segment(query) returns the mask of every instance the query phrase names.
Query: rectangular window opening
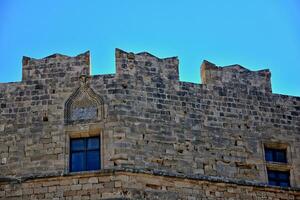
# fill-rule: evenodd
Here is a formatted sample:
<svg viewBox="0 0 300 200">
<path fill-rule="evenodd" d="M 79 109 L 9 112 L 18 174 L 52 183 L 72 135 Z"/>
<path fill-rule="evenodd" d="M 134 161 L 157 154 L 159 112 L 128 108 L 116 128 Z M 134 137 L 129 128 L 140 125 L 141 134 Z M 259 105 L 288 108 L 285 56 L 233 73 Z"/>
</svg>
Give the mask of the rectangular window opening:
<svg viewBox="0 0 300 200">
<path fill-rule="evenodd" d="M 265 160 L 269 162 L 274 162 L 287 163 L 286 149 L 277 149 L 269 148 L 265 148 Z"/>
<path fill-rule="evenodd" d="M 100 137 L 98 136 L 96 137 L 78 138 L 74 139 L 70 139 L 70 172 L 88 171 L 95 170 L 99 170 L 101 166 L 100 157 Z"/>
<path fill-rule="evenodd" d="M 265 159 L 267 167 L 267 170 L 268 184 L 272 186 L 289 187 L 290 187 L 290 173 L 287 156 L 287 146 L 281 143 L 279 144 L 265 144 L 264 150 L 265 154 Z"/>
<path fill-rule="evenodd" d="M 268 170 L 268 175 L 269 185 L 276 186 L 286 187 L 290 187 L 290 175 L 289 171 L 280 171 L 272 170 Z"/>
</svg>

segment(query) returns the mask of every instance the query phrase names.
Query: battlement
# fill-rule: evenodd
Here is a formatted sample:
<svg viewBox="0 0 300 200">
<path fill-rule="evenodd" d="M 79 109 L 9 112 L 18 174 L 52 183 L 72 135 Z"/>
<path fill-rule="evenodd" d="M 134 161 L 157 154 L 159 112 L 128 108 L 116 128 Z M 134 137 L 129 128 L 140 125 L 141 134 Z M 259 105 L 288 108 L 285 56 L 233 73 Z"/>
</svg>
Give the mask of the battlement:
<svg viewBox="0 0 300 200">
<path fill-rule="evenodd" d="M 24 56 L 22 60 L 22 81 L 43 79 L 48 77 L 50 78 L 54 76 L 60 77 L 64 77 L 66 75 L 70 74 L 74 74 L 78 76 L 83 75 L 90 75 L 90 52 L 88 51 L 73 57 L 60 54 L 54 54 L 41 59 L 37 59 Z"/>
<path fill-rule="evenodd" d="M 116 49 L 116 69 L 117 77 L 129 76 L 133 79 L 142 79 L 142 82 L 147 84 L 147 82 L 151 81 L 151 77 L 155 77 L 160 78 L 167 84 L 173 84 L 179 81 L 179 71 L 178 69 L 179 61 L 177 57 L 163 58 L 159 58 L 147 52 L 143 52 L 135 54 L 133 53 L 129 53 L 119 49 Z"/>
<path fill-rule="evenodd" d="M 148 77 L 152 76 L 159 77 L 166 83 L 175 84 L 179 82 L 179 71 L 178 69 L 179 61 L 177 57 L 163 58 L 159 58 L 147 52 L 137 53 L 138 54 L 129 53 L 119 49 L 116 49 L 116 60 L 117 76 L 131 76 L 131 80 L 132 79 L 143 77 Z M 245 68 L 239 65 L 234 65 L 219 67 L 214 64 L 204 60 L 201 66 L 201 74 L 202 84 L 207 84 L 219 86 L 226 85 L 242 85 L 248 87 L 254 88 L 262 92 L 272 92 L 271 85 L 271 72 L 267 69 L 256 71 L 252 71 Z"/>
<path fill-rule="evenodd" d="M 208 61 L 204 60 L 201 66 L 201 75 L 202 83 L 207 84 L 222 85 L 227 83 L 234 84 L 241 84 L 257 88 L 258 90 L 266 92 L 272 92 L 271 83 L 271 72 L 267 69 L 256 71 L 252 71 L 245 68 L 237 64 L 223 67 L 219 67 L 212 63 Z"/>
<path fill-rule="evenodd" d="M 124 51 L 120 49 L 115 49 L 116 69 L 116 80 L 130 82 L 134 82 L 139 85 L 148 85 L 158 80 L 168 87 L 172 87 L 180 82 L 179 79 L 179 61 L 178 57 L 159 58 L 147 52 L 135 53 Z M 58 54 L 54 54 L 44 58 L 40 59 L 31 58 L 23 56 L 23 62 L 22 81 L 31 80 L 29 81 L 48 78 L 59 77 L 65 78 L 76 77 L 83 75 L 90 76 L 90 54 L 89 51 L 73 57 Z M 239 65 L 234 65 L 219 67 L 212 63 L 204 60 L 201 66 L 201 74 L 202 84 L 219 86 L 228 85 L 235 87 L 239 85 L 257 90 L 261 92 L 272 92 L 271 85 L 271 72 L 267 69 L 256 71 L 249 70 Z"/>
</svg>

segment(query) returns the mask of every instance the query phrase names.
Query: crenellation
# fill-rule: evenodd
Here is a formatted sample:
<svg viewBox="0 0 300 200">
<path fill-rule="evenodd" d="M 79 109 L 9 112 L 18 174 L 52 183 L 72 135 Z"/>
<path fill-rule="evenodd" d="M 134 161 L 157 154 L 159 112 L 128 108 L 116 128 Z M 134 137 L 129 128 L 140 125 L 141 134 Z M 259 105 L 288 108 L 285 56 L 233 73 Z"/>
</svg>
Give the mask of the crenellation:
<svg viewBox="0 0 300 200">
<path fill-rule="evenodd" d="M 38 80 L 50 78 L 51 79 L 55 77 L 64 77 L 68 74 L 73 74 L 77 76 L 84 75 L 90 75 L 90 54 L 88 50 L 87 52 L 78 55 L 74 57 L 71 57 L 59 54 L 54 54 L 50 56 L 40 59 L 29 58 L 24 56 L 22 63 L 23 64 L 22 71 L 22 81 L 31 80 Z"/>
<path fill-rule="evenodd" d="M 239 65 L 234 65 L 219 67 L 212 63 L 208 61 L 204 60 L 201 66 L 201 75 L 202 83 L 205 84 L 221 85 L 232 84 L 237 87 L 241 87 L 241 85 L 245 85 L 248 87 L 253 87 L 260 91 L 265 92 L 272 92 L 271 83 L 271 72 L 267 69 L 256 71 L 251 71 Z"/>
<path fill-rule="evenodd" d="M 116 67 L 117 67 L 116 71 L 117 77 L 121 77 L 125 79 L 129 79 L 128 81 L 135 81 L 135 86 L 142 85 L 140 86 L 150 85 L 156 83 L 156 87 L 164 88 L 166 83 L 169 87 L 174 84 L 178 84 L 179 80 L 179 76 L 178 65 L 179 62 L 177 57 L 166 58 L 162 59 L 156 57 L 148 53 L 144 52 L 136 54 L 128 53 L 118 49 L 116 49 Z"/>
</svg>

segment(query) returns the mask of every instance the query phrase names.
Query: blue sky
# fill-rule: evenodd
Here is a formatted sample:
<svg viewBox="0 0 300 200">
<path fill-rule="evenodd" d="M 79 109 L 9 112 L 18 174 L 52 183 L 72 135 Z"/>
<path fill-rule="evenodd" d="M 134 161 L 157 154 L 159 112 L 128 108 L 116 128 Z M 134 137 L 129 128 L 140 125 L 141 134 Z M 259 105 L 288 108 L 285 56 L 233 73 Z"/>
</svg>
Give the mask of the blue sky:
<svg viewBox="0 0 300 200">
<path fill-rule="evenodd" d="M 134 52 L 147 51 L 159 57 L 179 56 L 180 62 L 180 79 L 184 81 L 200 83 L 200 65 L 203 59 L 209 60 L 217 65 L 239 64 L 253 70 L 268 68 L 272 71 L 272 84 L 274 93 L 287 94 L 300 97 L 300 0 L 253 0 L 249 1 L 231 0 L 153 0 L 149 1 L 135 0 L 84 1 L 74 0 L 0 0 L 0 82 L 9 82 L 21 80 L 21 62 L 23 54 L 30 57 L 40 58 L 56 53 L 60 53 L 73 56 L 90 49 L 92 57 L 92 74 L 98 74 L 115 73 L 114 49 L 119 48 Z"/>
</svg>

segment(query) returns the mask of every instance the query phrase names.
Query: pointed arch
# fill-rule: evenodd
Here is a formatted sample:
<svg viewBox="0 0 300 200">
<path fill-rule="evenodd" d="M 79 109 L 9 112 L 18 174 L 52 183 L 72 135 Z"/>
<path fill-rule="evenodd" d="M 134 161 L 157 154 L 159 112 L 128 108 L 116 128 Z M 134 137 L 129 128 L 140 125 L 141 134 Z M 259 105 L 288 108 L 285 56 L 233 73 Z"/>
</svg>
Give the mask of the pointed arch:
<svg viewBox="0 0 300 200">
<path fill-rule="evenodd" d="M 83 85 L 77 89 L 76 90 L 69 98 L 66 102 L 65 105 L 65 122 L 68 123 L 78 122 L 95 121 L 99 121 L 103 119 L 104 117 L 104 103 L 103 99 L 94 92 L 91 88 L 86 85 Z"/>
</svg>

